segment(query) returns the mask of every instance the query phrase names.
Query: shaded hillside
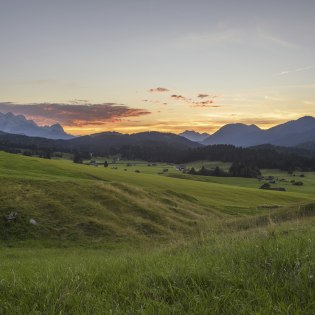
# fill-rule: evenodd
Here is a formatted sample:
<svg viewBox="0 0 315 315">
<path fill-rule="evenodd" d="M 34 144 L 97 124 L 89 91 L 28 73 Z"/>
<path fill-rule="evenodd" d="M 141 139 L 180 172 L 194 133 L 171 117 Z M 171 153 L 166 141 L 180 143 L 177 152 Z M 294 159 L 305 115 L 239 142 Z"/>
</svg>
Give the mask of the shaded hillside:
<svg viewBox="0 0 315 315">
<path fill-rule="evenodd" d="M 254 145 L 264 143 L 263 137 L 262 130 L 255 125 L 248 125 L 237 123 L 239 124 L 229 124 L 224 126 L 203 141 L 202 140 L 202 144 L 206 145 L 221 144 L 230 144 L 241 147 L 245 147 Z"/>
<path fill-rule="evenodd" d="M 315 156 L 309 151 L 302 149 L 300 153 L 298 149 L 281 148 L 270 145 L 266 145 L 247 148 L 236 147 L 231 145 L 213 145 L 187 150 L 181 157 L 181 162 L 184 163 L 200 160 L 214 161 L 231 162 L 241 162 L 250 165 L 256 166 L 260 168 L 278 169 L 287 170 L 292 170 L 299 168 L 306 171 L 309 170 L 315 170 Z"/>
<path fill-rule="evenodd" d="M 224 126 L 204 140 L 202 144 L 206 145 L 215 144 L 231 144 L 237 146 L 246 147 L 268 143 L 280 146 L 293 146 L 305 142 L 315 140 L 315 117 L 306 116 L 295 120 L 284 123 L 265 130 L 259 128 L 255 125 L 235 124 L 229 124 Z"/>
<path fill-rule="evenodd" d="M 83 136 L 68 140 L 55 140 L 43 138 L 3 133 L 0 133 L 0 149 L 4 150 L 11 149 L 47 150 L 52 151 L 71 152 L 78 151 L 88 153 L 92 152 L 93 154 L 103 155 L 115 153 L 120 153 L 121 147 L 125 151 L 132 147 L 137 151 L 139 147 L 147 152 L 154 152 L 159 155 L 161 159 L 168 154 L 177 156 L 180 152 L 190 148 L 200 147 L 201 145 L 179 136 L 171 133 L 148 132 L 128 135 L 112 132 L 107 132 L 105 133 L 95 134 L 87 136 Z"/>
<path fill-rule="evenodd" d="M 310 116 L 306 116 L 296 120 L 290 121 L 280 125 L 271 128 L 266 130 L 267 138 L 269 143 L 278 145 L 283 146 L 293 146 L 311 140 L 315 140 L 315 118 Z"/>
<path fill-rule="evenodd" d="M 187 130 L 183 132 L 179 134 L 179 135 L 192 141 L 198 142 L 202 142 L 204 140 L 211 135 L 207 133 L 201 133 L 189 130 Z"/>
<path fill-rule="evenodd" d="M 124 134 L 109 132 L 105 132 L 103 133 L 95 134 L 87 136 L 78 137 L 67 142 L 67 145 L 74 148 L 79 148 L 83 150 L 104 152 L 109 149 L 116 149 L 125 146 L 154 146 L 152 145 L 161 146 L 170 146 L 174 149 L 182 150 L 190 148 L 201 146 L 196 143 L 177 135 L 171 133 L 151 132 L 147 132 L 131 134 Z"/>
<path fill-rule="evenodd" d="M 298 149 L 311 151 L 315 153 L 315 141 L 309 141 L 311 142 L 306 142 L 298 145 L 296 146 Z"/>
<path fill-rule="evenodd" d="M 273 150 L 280 153 L 292 155 L 307 157 L 311 158 L 315 158 L 315 153 L 311 148 L 309 149 L 305 147 L 304 149 L 303 144 L 301 145 L 296 146 L 292 147 L 279 146 L 268 144 L 264 144 L 262 145 L 261 145 L 249 147 L 249 149 L 268 150 Z"/>
</svg>

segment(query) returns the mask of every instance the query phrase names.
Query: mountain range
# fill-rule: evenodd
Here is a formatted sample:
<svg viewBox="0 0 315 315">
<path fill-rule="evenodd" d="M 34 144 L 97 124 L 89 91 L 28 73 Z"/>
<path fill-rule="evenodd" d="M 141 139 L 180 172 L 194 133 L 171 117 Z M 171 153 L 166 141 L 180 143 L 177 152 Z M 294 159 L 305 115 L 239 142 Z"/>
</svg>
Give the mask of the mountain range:
<svg viewBox="0 0 315 315">
<path fill-rule="evenodd" d="M 197 142 L 201 142 L 203 141 L 211 135 L 207 133 L 200 133 L 195 131 L 189 130 L 187 130 L 179 134 L 181 136 L 191 141 Z"/>
<path fill-rule="evenodd" d="M 246 147 L 264 144 L 269 144 L 288 147 L 302 145 L 307 147 L 306 143 L 315 141 L 315 118 L 310 116 L 306 116 L 295 120 L 286 122 L 286 123 L 275 126 L 266 130 L 262 129 L 255 125 L 248 125 L 239 123 L 231 124 L 227 124 L 211 135 L 202 140 L 198 140 L 196 141 L 204 145 L 221 144 L 231 144 L 240 147 Z M 189 133 L 188 136 L 184 133 L 181 135 L 189 139 L 190 135 Z"/>
<path fill-rule="evenodd" d="M 0 113 L 0 133 L 20 135 L 50 139 L 61 140 L 67 140 L 62 146 L 74 147 L 92 151 L 99 147 L 103 149 L 114 147 L 129 146 L 158 146 L 162 145 L 167 147 L 171 146 L 175 149 L 182 149 L 193 148 L 204 145 L 223 144 L 230 144 L 239 147 L 247 147 L 268 144 L 286 147 L 295 147 L 295 146 L 309 150 L 315 150 L 315 118 L 310 116 L 306 116 L 273 127 L 268 129 L 262 129 L 255 125 L 248 125 L 240 123 L 228 124 L 222 127 L 213 134 L 201 133 L 189 130 L 178 135 L 171 133 L 163 133 L 154 131 L 131 134 L 123 134 L 116 132 L 104 132 L 75 138 L 71 135 L 66 133 L 60 124 L 56 124 L 49 126 L 39 126 L 32 120 L 28 120 L 22 115 L 16 115 L 9 113 Z"/>
<path fill-rule="evenodd" d="M 52 139 L 70 139 L 74 137 L 66 133 L 63 128 L 60 124 L 56 124 L 49 126 L 38 126 L 33 120 L 29 120 L 24 117 L 26 116 L 20 115 L 15 115 L 11 112 L 7 113 L 0 113 L 0 131 L 7 133 L 24 135 L 34 137 L 40 137 Z"/>
</svg>

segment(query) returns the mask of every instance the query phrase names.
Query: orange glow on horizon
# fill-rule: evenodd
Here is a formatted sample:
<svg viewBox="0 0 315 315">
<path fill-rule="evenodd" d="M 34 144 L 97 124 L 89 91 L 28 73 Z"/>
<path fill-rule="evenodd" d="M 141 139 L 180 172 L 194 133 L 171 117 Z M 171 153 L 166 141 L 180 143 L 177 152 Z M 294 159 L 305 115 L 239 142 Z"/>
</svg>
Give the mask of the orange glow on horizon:
<svg viewBox="0 0 315 315">
<path fill-rule="evenodd" d="M 215 132 L 223 126 L 227 124 L 239 123 L 240 122 L 246 124 L 254 124 L 256 123 L 249 119 L 245 121 L 231 120 L 217 122 L 201 123 L 196 122 L 188 125 L 185 121 L 181 123 L 177 122 L 158 123 L 146 124 L 141 125 L 141 123 L 132 125 L 125 125 L 122 123 L 121 125 L 111 124 L 101 125 L 97 126 L 88 124 L 84 126 L 76 127 L 78 126 L 63 126 L 66 132 L 78 136 L 83 135 L 87 135 L 95 133 L 108 132 L 115 131 L 120 133 L 129 134 L 133 133 L 153 131 L 174 133 L 178 134 L 186 130 L 193 130 L 197 132 L 203 133 L 205 132 L 210 134 Z M 289 119 L 278 119 L 268 122 L 267 120 L 262 123 L 258 123 L 256 124 L 259 128 L 263 129 L 267 129 L 279 124 L 286 122 Z M 213 127 L 209 127 L 210 124 Z"/>
</svg>

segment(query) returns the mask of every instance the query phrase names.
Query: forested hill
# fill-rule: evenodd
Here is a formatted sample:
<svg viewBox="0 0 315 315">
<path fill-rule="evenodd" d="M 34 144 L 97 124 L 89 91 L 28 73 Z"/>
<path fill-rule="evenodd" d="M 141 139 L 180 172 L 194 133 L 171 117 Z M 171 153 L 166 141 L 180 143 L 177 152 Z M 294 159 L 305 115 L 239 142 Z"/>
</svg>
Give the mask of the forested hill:
<svg viewBox="0 0 315 315">
<path fill-rule="evenodd" d="M 206 147 L 196 148 L 191 150 L 187 150 L 181 157 L 181 163 L 199 160 L 219 161 L 228 162 L 241 162 L 261 168 L 280 169 L 288 171 L 289 170 L 299 169 L 307 171 L 315 171 L 315 157 L 312 152 L 305 150 L 283 148 L 270 145 L 247 148 L 241 148 L 230 145 L 211 145 Z"/>
<path fill-rule="evenodd" d="M 285 148 L 266 145 L 248 148 L 241 148 L 230 145 L 216 145 L 202 146 L 193 142 L 176 135 L 152 132 L 129 135 L 123 135 L 116 133 L 105 133 L 68 140 L 56 140 L 18 135 L 0 133 L 0 150 L 15 153 L 22 153 L 30 155 L 37 155 L 48 157 L 54 152 L 65 152 L 79 155 L 83 158 L 89 158 L 91 152 L 95 156 L 103 156 L 117 154 L 126 159 L 139 159 L 149 161 L 177 163 L 186 163 L 198 160 L 220 161 L 227 162 L 243 162 L 261 168 L 276 168 L 284 170 L 288 170 L 300 168 L 302 170 L 315 170 L 315 154 L 308 150 L 301 148 Z"/>
</svg>

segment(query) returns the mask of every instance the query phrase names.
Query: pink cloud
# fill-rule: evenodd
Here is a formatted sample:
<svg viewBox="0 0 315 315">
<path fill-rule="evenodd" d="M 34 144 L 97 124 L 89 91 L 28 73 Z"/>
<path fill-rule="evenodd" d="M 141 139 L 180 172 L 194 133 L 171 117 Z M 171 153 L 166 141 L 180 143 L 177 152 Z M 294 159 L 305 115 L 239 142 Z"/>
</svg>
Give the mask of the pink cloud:
<svg viewBox="0 0 315 315">
<path fill-rule="evenodd" d="M 109 103 L 95 104 L 89 104 L 76 102 L 75 104 L 61 103 L 40 103 L 22 104 L 6 102 L 2 102 L 0 105 L 0 112 L 11 112 L 15 114 L 22 114 L 29 118 L 33 119 L 39 123 L 55 123 L 57 122 L 67 126 L 71 126 L 96 125 L 111 122 L 120 121 L 126 118 L 147 115 L 152 113 L 144 109 L 132 108 L 122 104 Z"/>
</svg>

